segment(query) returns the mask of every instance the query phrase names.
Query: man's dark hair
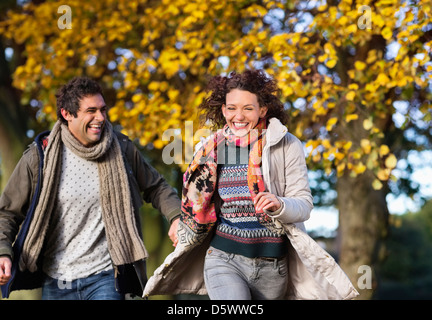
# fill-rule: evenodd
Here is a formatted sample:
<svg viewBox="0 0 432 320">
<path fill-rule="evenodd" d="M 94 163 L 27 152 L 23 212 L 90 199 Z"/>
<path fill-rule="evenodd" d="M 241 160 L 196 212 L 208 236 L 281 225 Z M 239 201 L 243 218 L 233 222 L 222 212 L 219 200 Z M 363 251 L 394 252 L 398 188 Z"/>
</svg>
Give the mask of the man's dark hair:
<svg viewBox="0 0 432 320">
<path fill-rule="evenodd" d="M 59 89 L 56 94 L 57 102 L 57 118 L 66 124 L 67 122 L 61 114 L 61 109 L 65 109 L 67 111 L 75 117 L 77 117 L 77 113 L 79 109 L 80 105 L 79 104 L 82 99 L 88 96 L 99 94 L 103 95 L 102 89 L 100 85 L 95 81 L 89 78 L 85 77 L 75 77 L 66 84 Z"/>
</svg>

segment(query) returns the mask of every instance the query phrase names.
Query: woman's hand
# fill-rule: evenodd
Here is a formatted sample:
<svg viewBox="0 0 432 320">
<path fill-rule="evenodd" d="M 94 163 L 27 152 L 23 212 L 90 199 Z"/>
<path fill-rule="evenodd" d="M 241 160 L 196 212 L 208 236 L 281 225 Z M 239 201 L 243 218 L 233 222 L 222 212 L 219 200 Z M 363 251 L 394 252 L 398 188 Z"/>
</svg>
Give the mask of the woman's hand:
<svg viewBox="0 0 432 320">
<path fill-rule="evenodd" d="M 281 204 L 277 197 L 275 195 L 268 192 L 261 192 L 259 193 L 258 193 L 254 200 L 254 203 L 256 210 L 263 210 L 274 211 L 278 210 L 281 206 Z"/>
</svg>

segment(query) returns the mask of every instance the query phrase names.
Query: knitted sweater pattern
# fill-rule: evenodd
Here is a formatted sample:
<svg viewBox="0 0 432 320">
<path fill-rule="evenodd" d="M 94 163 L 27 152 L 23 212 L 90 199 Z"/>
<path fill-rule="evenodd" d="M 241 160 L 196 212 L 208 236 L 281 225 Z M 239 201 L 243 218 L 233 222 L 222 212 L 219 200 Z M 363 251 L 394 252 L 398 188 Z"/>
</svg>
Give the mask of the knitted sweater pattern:
<svg viewBox="0 0 432 320">
<path fill-rule="evenodd" d="M 228 147 L 226 150 L 226 161 L 221 167 L 218 176 L 218 191 L 222 201 L 215 236 L 212 242 L 212 246 L 226 252 L 238 254 L 251 258 L 260 257 L 278 257 L 283 256 L 286 252 L 286 236 L 279 236 L 258 222 L 247 182 L 247 177 L 248 165 L 247 158 L 249 150 L 247 148 L 233 147 Z M 233 157 L 233 153 L 235 153 L 235 161 L 232 161 Z M 246 162 L 241 160 L 246 158 Z"/>
</svg>

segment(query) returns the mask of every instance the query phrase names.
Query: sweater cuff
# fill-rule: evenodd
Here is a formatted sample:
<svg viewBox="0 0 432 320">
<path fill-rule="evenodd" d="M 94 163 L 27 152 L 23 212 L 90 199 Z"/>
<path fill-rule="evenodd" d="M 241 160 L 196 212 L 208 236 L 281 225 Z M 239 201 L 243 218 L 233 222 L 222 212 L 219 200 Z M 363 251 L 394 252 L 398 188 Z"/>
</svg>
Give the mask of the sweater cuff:
<svg viewBox="0 0 432 320">
<path fill-rule="evenodd" d="M 12 261 L 13 257 L 13 251 L 8 248 L 2 247 L 4 248 L 0 248 L 0 257 L 5 256 L 9 257 Z"/>
<path fill-rule="evenodd" d="M 172 211 L 166 216 L 166 217 L 169 223 L 172 224 L 172 223 L 175 219 L 180 217 L 181 213 L 181 210 L 180 209 L 176 209 Z"/>
<path fill-rule="evenodd" d="M 265 209 L 262 211 L 268 215 L 273 218 L 277 218 L 283 210 L 284 206 L 285 206 L 284 201 L 283 201 L 278 197 L 276 197 L 278 200 L 280 204 L 280 208 L 275 211 L 270 211 Z"/>
</svg>

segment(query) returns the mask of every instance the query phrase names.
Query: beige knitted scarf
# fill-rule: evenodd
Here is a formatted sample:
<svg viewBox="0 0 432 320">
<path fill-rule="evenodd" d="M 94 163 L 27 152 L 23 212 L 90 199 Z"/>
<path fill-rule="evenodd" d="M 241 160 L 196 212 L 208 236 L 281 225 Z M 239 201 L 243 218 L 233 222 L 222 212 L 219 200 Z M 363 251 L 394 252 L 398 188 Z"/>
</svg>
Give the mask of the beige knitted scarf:
<svg viewBox="0 0 432 320">
<path fill-rule="evenodd" d="M 19 264 L 21 270 L 27 269 L 32 272 L 37 271 L 37 261 L 42 249 L 56 198 L 61 172 L 61 163 L 62 143 L 78 156 L 89 161 L 97 161 L 100 185 L 100 201 L 102 208 L 102 216 L 105 227 L 109 253 L 114 264 L 119 265 L 130 263 L 145 258 L 146 254 L 145 248 L 136 226 L 128 180 L 119 142 L 109 122 L 105 123 L 101 141 L 93 147 L 85 147 L 72 135 L 67 126 L 57 121 L 49 135 L 47 147 L 45 151 L 43 171 L 43 179 L 41 193 L 23 248 Z"/>
</svg>

